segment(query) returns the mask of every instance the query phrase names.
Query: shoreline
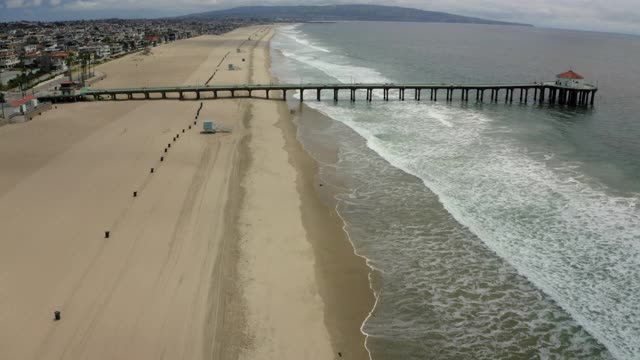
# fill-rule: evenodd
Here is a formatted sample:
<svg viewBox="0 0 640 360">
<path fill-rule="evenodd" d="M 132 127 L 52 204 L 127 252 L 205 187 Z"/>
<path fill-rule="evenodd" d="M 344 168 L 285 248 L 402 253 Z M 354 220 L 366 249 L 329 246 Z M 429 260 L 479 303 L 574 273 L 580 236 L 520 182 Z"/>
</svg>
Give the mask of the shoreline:
<svg viewBox="0 0 640 360">
<path fill-rule="evenodd" d="M 307 227 L 312 229 L 312 244 L 320 261 L 316 266 L 318 273 L 328 273 L 331 269 L 334 273 L 325 280 L 327 284 L 321 284 L 325 305 L 329 307 L 327 321 L 334 324 L 335 328 L 329 325 L 335 352 L 339 352 L 342 347 L 356 349 L 355 358 L 371 359 L 371 354 L 366 343 L 369 335 L 364 332 L 363 328 L 366 321 L 374 312 L 378 299 L 375 288 L 376 269 L 370 265 L 367 258 L 359 254 L 346 229 L 346 223 L 336 207 L 329 207 L 323 200 L 318 188 L 320 184 L 320 164 L 306 148 L 298 136 L 299 126 L 290 110 L 288 101 L 280 107 L 281 120 L 277 125 L 284 133 L 291 156 L 290 161 L 301 170 L 298 174 L 297 185 L 299 193 L 303 195 L 302 202 L 306 209 L 303 213 L 303 221 Z M 334 243 L 327 245 L 321 240 L 322 230 L 313 227 L 331 228 L 336 238 L 328 239 Z M 338 269 L 333 268 L 330 253 L 339 252 L 342 257 L 343 265 Z M 353 330 L 353 324 L 358 325 L 360 334 L 354 334 L 346 340 L 341 339 L 343 334 Z M 346 304 L 338 302 L 327 305 L 326 299 L 337 299 L 341 295 L 350 301 Z M 271 69 L 271 59 L 269 46 L 269 73 L 274 83 L 279 81 Z M 327 116 L 301 103 L 307 110 L 316 112 L 320 116 Z M 342 277 L 345 272 L 351 274 L 352 278 L 346 281 Z M 339 319 L 350 319 L 342 326 L 338 325 Z M 313 219 L 314 216 L 321 218 L 318 225 Z M 366 353 L 362 352 L 358 345 L 365 349 Z"/>
<path fill-rule="evenodd" d="M 302 249 L 308 246 L 313 255 L 311 264 L 298 260 L 297 269 L 315 278 L 312 293 L 317 291 L 321 299 L 320 304 L 310 298 L 305 300 L 322 307 L 322 321 L 328 332 L 332 350 L 332 354 L 320 349 L 314 342 L 307 344 L 318 349 L 310 354 L 310 349 L 303 346 L 295 350 L 275 349 L 280 335 L 276 329 L 268 335 L 272 338 L 267 340 L 251 331 L 266 325 L 259 315 L 251 315 L 251 305 L 249 305 L 249 338 L 254 351 L 247 358 L 271 357 L 299 359 L 301 352 L 313 358 L 340 357 L 338 353 L 351 358 L 370 359 L 365 343 L 366 338 L 361 328 L 373 305 L 373 294 L 370 290 L 368 276 L 369 269 L 362 257 L 357 256 L 343 228 L 344 224 L 336 212 L 323 203 L 316 189 L 315 179 L 318 173 L 318 165 L 302 146 L 296 136 L 296 127 L 286 102 L 254 99 L 251 105 L 253 114 L 275 112 L 276 121 L 265 128 L 261 123 L 260 115 L 252 117 L 253 123 L 249 125 L 252 141 L 259 142 L 253 136 L 269 133 L 280 138 L 287 164 L 282 163 L 266 165 L 265 160 L 258 154 L 250 155 L 249 170 L 243 183 L 259 178 L 265 187 L 270 178 L 262 173 L 250 173 L 258 167 L 272 168 L 284 166 L 290 169 L 298 204 L 287 210 L 298 212 L 300 219 L 302 233 L 309 245 L 303 243 L 289 246 Z M 264 291 L 264 295 L 270 292 L 252 282 L 267 282 L 266 287 L 277 287 L 281 285 L 272 283 L 266 275 L 245 270 L 245 293 Z M 267 79 L 263 78 L 258 81 L 277 81 L 270 70 L 270 46 L 265 46 L 264 51 Z M 244 239 L 245 259 L 253 254 L 249 248 L 261 246 Z M 293 282 L 288 286 L 309 286 L 288 275 L 283 280 Z M 288 316 L 295 317 L 296 310 L 302 314 L 309 310 L 288 308 Z M 249 202 L 257 196 L 251 194 L 252 189 L 246 189 L 244 194 L 249 194 Z M 321 328 L 304 330 L 313 331 L 321 338 Z M 285 271 L 262 268 L 266 272 Z M 289 305 L 297 308 L 298 299 Z M 271 250 L 262 247 L 261 254 Z M 290 323 L 281 326 L 303 326 Z M 274 305 L 260 303 L 265 308 Z M 283 250 L 281 256 L 287 256 L 287 251 Z M 289 172 L 279 167 L 278 172 Z M 287 221 L 288 226 L 292 226 L 290 217 Z M 270 221 L 279 221 L 276 216 Z M 260 216 L 270 216 L 265 213 Z"/>
<path fill-rule="evenodd" d="M 290 160 L 299 170 L 297 181 L 297 189 L 302 196 L 303 222 L 310 233 L 310 240 L 316 254 L 316 265 L 321 291 L 327 310 L 325 317 L 332 335 L 335 350 L 352 348 L 358 350 L 358 343 L 364 351 L 356 351 L 355 358 L 372 358 L 366 345 L 367 334 L 363 330 L 364 323 L 373 311 L 377 300 L 370 276 L 376 270 L 369 266 L 366 258 L 358 254 L 346 231 L 346 224 L 336 208 L 327 207 L 317 190 L 322 183 L 319 177 L 319 164 L 307 151 L 297 137 L 298 128 L 284 103 L 280 113 L 286 112 L 277 125 L 285 135 L 288 150 L 291 156 Z M 348 335 L 353 329 L 355 324 L 360 333 Z M 325 239 L 327 229 L 330 229 L 330 237 Z"/>
<path fill-rule="evenodd" d="M 316 124 L 321 128 L 330 124 L 339 124 L 346 127 L 340 130 L 351 132 L 355 136 L 364 141 L 357 133 L 324 113 L 311 107 L 304 103 L 300 104 L 292 101 L 289 105 L 292 110 L 298 109 L 291 118 L 291 123 L 288 127 L 297 144 L 306 157 L 305 161 L 308 168 L 305 173 L 309 187 L 313 188 L 317 198 L 312 200 L 319 202 L 318 206 L 326 208 L 329 212 L 331 217 L 337 217 L 336 222 L 340 224 L 344 239 L 340 241 L 346 243 L 349 249 L 343 249 L 343 251 L 349 252 L 358 259 L 358 263 L 362 263 L 366 269 L 366 273 L 368 289 L 369 309 L 360 323 L 360 331 L 365 337 L 364 346 L 371 360 L 371 352 L 367 344 L 370 335 L 363 330 L 366 322 L 375 312 L 379 298 L 378 293 L 382 287 L 382 279 L 381 270 L 372 265 L 370 259 L 359 253 L 347 229 L 348 227 L 346 220 L 340 212 L 338 196 L 345 193 L 340 178 L 334 173 L 328 174 L 330 178 L 324 178 L 320 172 L 321 168 L 332 168 L 338 161 L 337 152 L 341 144 L 331 141 L 328 145 L 326 142 L 318 141 L 313 136 Z M 357 293 L 364 294 L 363 289 L 359 288 Z M 299 124 L 302 120 L 306 125 Z M 361 272 L 361 268 L 356 271 Z"/>
</svg>

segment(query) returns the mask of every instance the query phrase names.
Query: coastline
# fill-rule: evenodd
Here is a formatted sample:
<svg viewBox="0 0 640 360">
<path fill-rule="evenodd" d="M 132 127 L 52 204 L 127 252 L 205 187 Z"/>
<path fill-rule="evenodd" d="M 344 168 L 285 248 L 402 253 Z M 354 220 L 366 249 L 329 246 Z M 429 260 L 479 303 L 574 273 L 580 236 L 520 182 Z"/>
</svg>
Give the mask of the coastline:
<svg viewBox="0 0 640 360">
<path fill-rule="evenodd" d="M 247 309 L 249 321 L 249 337 L 253 350 L 244 353 L 244 358 L 300 358 L 301 353 L 310 358 L 330 358 L 343 356 L 351 358 L 369 359 L 365 346 L 365 336 L 359 329 L 374 304 L 367 276 L 369 271 L 363 259 L 355 254 L 343 228 L 343 223 L 335 211 L 324 204 L 316 190 L 318 165 L 303 148 L 296 137 L 296 128 L 286 102 L 255 100 L 251 105 L 253 113 L 249 140 L 250 160 L 243 182 L 248 199 L 242 200 L 253 208 L 260 207 L 274 199 L 259 199 L 262 194 L 252 193 L 251 184 L 257 182 L 282 195 L 287 189 L 278 188 L 280 182 L 297 193 L 291 204 L 282 203 L 274 209 L 290 214 L 285 218 L 266 212 L 254 212 L 250 218 L 267 218 L 263 221 L 290 228 L 272 233 L 272 228 L 261 226 L 259 235 L 251 230 L 252 224 L 241 221 L 245 235 L 242 244 L 245 261 L 241 263 L 245 293 L 253 293 L 249 300 L 275 296 L 271 291 L 282 293 L 293 291 L 289 296 L 272 303 L 261 301 L 252 307 L 270 309 L 275 313 L 285 310 L 290 320 L 284 321 L 261 317 L 257 309 Z M 275 269 L 273 265 L 256 265 L 258 255 L 288 257 L 298 259 Z M 256 82 L 277 80 L 271 76 L 269 46 L 264 48 L 264 70 L 268 78 L 257 75 Z M 303 241 L 272 251 L 270 247 L 282 245 L 270 237 L 277 234 L 292 241 L 296 237 Z M 320 340 L 326 335 L 325 330 L 329 335 L 332 350 L 322 345 Z M 286 327 L 299 328 L 295 334 L 278 331 Z M 326 330 L 311 323 L 323 321 Z M 277 162 L 272 160 L 278 151 L 282 155 Z M 267 148 L 275 142 L 280 149 Z M 257 334 L 256 329 L 261 329 L 268 334 Z M 271 140 L 263 141 L 259 138 L 272 136 Z M 298 226 L 295 235 L 288 231 Z M 279 282 L 290 281 L 284 288 Z M 270 177 L 270 174 L 281 174 L 278 178 Z M 265 153 L 269 154 L 269 159 L 263 158 Z M 251 211 L 245 208 L 241 213 Z M 300 318 L 298 322 L 290 318 Z"/>
<path fill-rule="evenodd" d="M 366 335 L 362 331 L 363 324 L 375 307 L 375 296 L 369 276 L 373 276 L 374 270 L 367 265 L 366 259 L 357 253 L 345 229 L 344 221 L 335 207 L 329 207 L 317 189 L 325 185 L 319 177 L 319 164 L 304 148 L 297 136 L 297 124 L 295 124 L 288 108 L 283 106 L 280 110 L 281 114 L 286 112 L 277 126 L 285 133 L 286 147 L 290 154 L 290 162 L 299 169 L 297 180 L 297 187 L 301 197 L 303 222 L 309 233 L 309 238 L 316 256 L 316 267 L 321 295 L 325 303 L 326 310 L 325 318 L 336 351 L 349 354 L 350 358 L 369 359 L 370 355 L 366 346 Z M 358 327 L 358 334 L 353 330 Z"/>
<path fill-rule="evenodd" d="M 350 191 L 343 178 L 335 172 L 342 140 L 328 136 L 325 132 L 327 128 L 338 126 L 341 133 L 346 133 L 360 141 L 365 141 L 357 133 L 324 113 L 305 104 L 294 102 L 289 104 L 291 122 L 283 124 L 290 137 L 295 140 L 295 146 L 300 148 L 303 156 L 298 160 L 299 166 L 306 169 L 302 174 L 307 188 L 313 190 L 315 197 L 306 200 L 315 207 L 326 209 L 331 221 L 337 222 L 341 228 L 340 240 L 335 243 L 327 243 L 320 240 L 314 241 L 314 246 L 318 249 L 322 271 L 329 272 L 335 271 L 335 275 L 328 279 L 325 291 L 335 294 L 352 291 L 359 295 L 354 298 L 349 298 L 347 307 L 337 303 L 333 304 L 337 313 L 345 312 L 346 317 L 353 316 L 352 321 L 361 323 L 360 331 L 365 337 L 365 348 L 371 359 L 371 349 L 367 344 L 369 336 L 364 329 L 365 322 L 373 315 L 379 299 L 378 293 L 382 287 L 382 274 L 370 261 L 366 256 L 359 253 L 349 233 L 347 221 L 340 212 L 340 203 L 338 199 Z M 345 258 L 340 261 L 338 269 L 334 269 L 332 245 L 340 249 L 338 252 Z M 362 289 L 362 263 L 366 269 L 367 290 Z M 356 305 L 358 309 L 356 316 L 347 309 Z M 346 281 L 343 274 L 352 274 L 352 279 Z M 352 289 L 353 284 L 358 284 L 357 290 Z M 360 306 L 363 301 L 367 302 L 367 306 Z M 354 262 L 350 259 L 354 256 L 358 259 Z M 362 312 L 366 307 L 367 313 Z M 347 266 L 353 266 L 351 270 Z"/>
<path fill-rule="evenodd" d="M 322 203 L 313 182 L 319 168 L 296 139 L 296 130 L 286 102 L 242 98 L 211 101 L 163 101 L 86 102 L 60 105 L 31 122 L 0 128 L 0 166 L 6 170 L 0 177 L 0 223 L 6 236 L 0 243 L 0 318 L 6 326 L 0 332 L 0 346 L 10 358 L 160 358 L 331 358 L 340 357 L 368 359 L 360 326 L 373 305 L 364 260 L 354 254 L 337 213 Z M 215 75 L 214 83 L 269 82 L 271 77 L 267 26 L 238 29 L 222 36 L 205 36 L 159 46 L 148 56 L 132 54 L 97 67 L 108 75 L 97 87 L 199 83 Z M 231 134 L 201 135 L 198 130 L 205 118 L 232 129 Z M 54 309 L 62 311 L 62 322 L 51 321 Z M 203 107 L 200 119 L 193 119 L 201 103 Z M 234 71 L 226 70 L 227 62 L 237 65 Z M 280 240 L 276 247 L 264 242 Z"/>
</svg>

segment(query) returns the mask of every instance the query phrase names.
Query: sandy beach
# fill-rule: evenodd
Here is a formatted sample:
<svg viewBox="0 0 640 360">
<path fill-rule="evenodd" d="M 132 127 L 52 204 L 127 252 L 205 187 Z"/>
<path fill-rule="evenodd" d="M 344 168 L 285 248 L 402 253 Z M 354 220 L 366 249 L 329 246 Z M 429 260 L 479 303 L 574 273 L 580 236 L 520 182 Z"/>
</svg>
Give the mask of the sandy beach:
<svg viewBox="0 0 640 360">
<path fill-rule="evenodd" d="M 336 213 L 322 204 L 315 190 L 317 166 L 297 141 L 286 102 L 252 99 L 203 100 L 199 119 L 194 118 L 202 102 L 194 100 L 109 101 L 62 104 L 29 122 L 0 127 L 0 358 L 12 359 L 298 359 L 368 359 L 360 326 L 373 304 L 364 260 L 355 256 Z M 223 36 L 203 36 L 153 48 L 152 55 L 134 54 L 98 67 L 108 77 L 92 86 L 100 88 L 181 84 L 269 83 L 269 42 L 274 28 L 265 26 L 239 29 Z M 199 133 L 204 119 L 212 119 L 232 132 L 209 135 Z M 61 321 L 53 321 L 54 311 L 61 311 Z"/>
</svg>

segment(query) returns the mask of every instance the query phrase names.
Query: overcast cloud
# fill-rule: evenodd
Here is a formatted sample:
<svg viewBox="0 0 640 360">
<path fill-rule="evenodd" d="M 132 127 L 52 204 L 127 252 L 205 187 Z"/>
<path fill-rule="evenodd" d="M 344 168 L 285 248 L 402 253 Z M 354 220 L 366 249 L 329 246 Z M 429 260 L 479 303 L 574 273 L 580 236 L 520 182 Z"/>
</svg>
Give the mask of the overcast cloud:
<svg viewBox="0 0 640 360">
<path fill-rule="evenodd" d="M 25 20 L 41 20 L 110 17 L 148 17 L 181 15 L 193 12 L 205 11 L 244 5 L 292 5 L 364 3 L 413 7 L 426 10 L 441 11 L 470 16 L 499 20 L 531 23 L 537 26 L 586 30 L 620 32 L 640 35 L 640 0 L 446 0 L 343 0 L 308 0 L 304 1 L 282 0 L 100 0 L 0 0 L 0 21 Z"/>
</svg>

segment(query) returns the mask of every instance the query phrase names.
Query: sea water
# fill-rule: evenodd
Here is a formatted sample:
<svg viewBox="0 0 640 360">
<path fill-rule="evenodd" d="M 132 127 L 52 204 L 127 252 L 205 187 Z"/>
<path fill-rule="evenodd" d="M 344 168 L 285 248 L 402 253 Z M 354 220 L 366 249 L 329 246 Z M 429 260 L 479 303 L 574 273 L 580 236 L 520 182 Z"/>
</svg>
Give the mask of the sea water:
<svg viewBox="0 0 640 360">
<path fill-rule="evenodd" d="M 310 153 L 321 160 L 320 178 L 333 187 L 337 207 L 356 250 L 380 275 L 374 286 L 378 302 L 363 326 L 372 359 L 569 359 L 640 359 L 640 102 L 640 74 L 635 65 L 640 56 L 640 37 L 519 27 L 473 25 L 357 22 L 351 23 L 290 25 L 280 28 L 272 43 L 273 73 L 284 83 L 529 83 L 555 79 L 555 74 L 573 69 L 599 85 L 594 109 L 517 103 L 517 92 L 513 103 L 477 104 L 472 93 L 468 103 L 423 100 L 417 103 L 409 94 L 406 101 L 382 101 L 378 93 L 371 104 L 364 101 L 365 93 L 358 93 L 356 103 L 349 102 L 347 90 L 335 104 L 332 91 L 326 91 L 322 103 L 308 95 L 298 114 L 299 137 Z M 336 161 L 323 161 L 319 144 L 331 142 L 338 148 Z M 310 111 L 320 111 L 327 119 L 307 115 Z"/>
</svg>

